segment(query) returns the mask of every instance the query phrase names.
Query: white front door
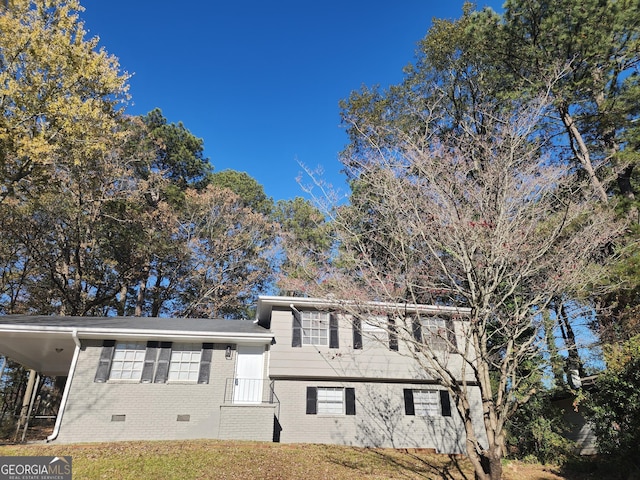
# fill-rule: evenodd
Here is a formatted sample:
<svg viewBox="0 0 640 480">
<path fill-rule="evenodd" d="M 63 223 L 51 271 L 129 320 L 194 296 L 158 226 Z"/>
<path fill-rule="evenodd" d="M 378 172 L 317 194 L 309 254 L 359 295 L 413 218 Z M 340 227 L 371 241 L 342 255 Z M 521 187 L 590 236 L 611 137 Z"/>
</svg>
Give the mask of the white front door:
<svg viewBox="0 0 640 480">
<path fill-rule="evenodd" d="M 251 403 L 249 404 L 261 403 L 263 384 L 264 360 L 263 361 L 264 350 L 264 346 L 248 346 L 238 345 L 237 350 L 236 372 L 234 383 L 234 403 Z"/>
</svg>

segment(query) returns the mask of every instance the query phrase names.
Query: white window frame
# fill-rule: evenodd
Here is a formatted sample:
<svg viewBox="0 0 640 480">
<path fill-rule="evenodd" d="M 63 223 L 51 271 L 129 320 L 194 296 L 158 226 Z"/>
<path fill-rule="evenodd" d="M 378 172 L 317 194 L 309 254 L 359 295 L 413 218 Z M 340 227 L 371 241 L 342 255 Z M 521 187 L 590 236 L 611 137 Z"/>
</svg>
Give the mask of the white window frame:
<svg viewBox="0 0 640 480">
<path fill-rule="evenodd" d="M 142 376 L 146 352 L 146 343 L 138 342 L 116 342 L 112 359 L 109 376 L 109 380 L 125 380 L 140 381 Z"/>
<path fill-rule="evenodd" d="M 414 412 L 416 416 L 435 417 L 441 415 L 440 395 L 438 390 L 414 389 L 413 394 Z"/>
<path fill-rule="evenodd" d="M 317 387 L 317 415 L 345 415 L 345 389 L 342 387 Z"/>
<path fill-rule="evenodd" d="M 443 319 L 436 317 L 426 317 L 421 319 L 421 326 L 423 342 L 434 350 L 446 350 L 448 346 L 448 340 L 447 322 Z"/>
<path fill-rule="evenodd" d="M 174 343 L 172 346 L 167 382 L 188 382 L 197 383 L 202 356 L 202 344 L 198 343 Z"/>
<path fill-rule="evenodd" d="M 301 311 L 302 341 L 302 345 L 329 346 L 330 314 L 326 312 L 308 310 L 310 311 Z"/>
</svg>

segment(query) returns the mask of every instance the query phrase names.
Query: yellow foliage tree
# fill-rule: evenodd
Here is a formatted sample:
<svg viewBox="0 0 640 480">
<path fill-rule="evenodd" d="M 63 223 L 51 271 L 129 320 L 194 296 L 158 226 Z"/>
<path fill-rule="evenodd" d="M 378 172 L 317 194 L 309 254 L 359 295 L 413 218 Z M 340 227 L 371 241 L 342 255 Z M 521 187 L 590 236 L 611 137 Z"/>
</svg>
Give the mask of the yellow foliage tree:
<svg viewBox="0 0 640 480">
<path fill-rule="evenodd" d="M 77 14 L 83 10 L 77 0 L 42 0 L 37 2 L 29 0 L 14 0 L 0 6 L 0 183 L 0 203 L 33 191 L 37 186 L 49 183 L 60 163 L 78 166 L 106 156 L 119 135 L 116 124 L 121 108 L 128 97 L 127 75 L 120 73 L 117 59 L 98 47 L 98 38 L 85 39 L 86 32 Z"/>
</svg>

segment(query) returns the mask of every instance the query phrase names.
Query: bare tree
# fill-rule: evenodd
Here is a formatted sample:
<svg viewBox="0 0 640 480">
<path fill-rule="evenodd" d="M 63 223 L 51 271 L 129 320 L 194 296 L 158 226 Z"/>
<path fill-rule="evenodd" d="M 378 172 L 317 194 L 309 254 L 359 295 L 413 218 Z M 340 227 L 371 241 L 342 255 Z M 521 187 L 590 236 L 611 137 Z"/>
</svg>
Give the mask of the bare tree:
<svg viewBox="0 0 640 480">
<path fill-rule="evenodd" d="M 382 323 L 431 374 L 447 387 L 465 427 L 467 452 L 479 479 L 501 479 L 501 459 L 505 453 L 505 423 L 533 392 L 529 362 L 544 349 L 544 310 L 558 296 L 579 296 L 585 285 L 595 286 L 605 271 L 603 247 L 610 244 L 622 230 L 609 207 L 600 203 L 586 182 L 573 173 L 570 165 L 545 158 L 540 152 L 545 139 L 536 136 L 535 126 L 550 106 L 546 99 L 535 101 L 477 107 L 472 118 L 462 118 L 454 134 L 410 136 L 398 131 L 387 132 L 386 138 L 394 137 L 393 148 L 372 146 L 369 156 L 349 158 L 347 163 L 356 173 L 350 205 L 325 209 L 331 217 L 339 244 L 339 258 L 320 271 L 309 272 L 318 280 L 309 284 L 309 293 L 351 299 L 345 307 L 357 310 L 358 299 L 413 304 L 430 304 L 467 307 L 469 313 L 453 332 L 448 321 L 437 322 L 423 318 L 407 318 L 399 311 L 393 322 Z M 474 422 L 472 390 L 481 391 L 482 423 Z M 360 132 L 370 131 L 370 125 L 356 125 Z M 447 348 L 434 349 L 434 342 Z"/>
<path fill-rule="evenodd" d="M 189 247 L 190 257 L 189 270 L 183 280 L 182 301 L 184 305 L 182 315 L 187 316 L 216 317 L 243 314 L 248 316 L 248 309 L 254 302 L 258 294 L 271 280 L 274 245 L 277 231 L 276 226 L 267 216 L 244 205 L 242 199 L 230 190 L 211 185 L 201 192 L 187 190 L 181 230 Z"/>
</svg>

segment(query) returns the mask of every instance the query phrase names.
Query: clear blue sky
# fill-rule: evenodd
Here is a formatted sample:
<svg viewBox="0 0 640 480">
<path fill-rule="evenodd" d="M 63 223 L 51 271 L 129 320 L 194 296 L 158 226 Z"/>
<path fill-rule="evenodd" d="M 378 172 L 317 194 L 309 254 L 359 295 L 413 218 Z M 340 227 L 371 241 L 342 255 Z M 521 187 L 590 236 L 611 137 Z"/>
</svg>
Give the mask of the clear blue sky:
<svg viewBox="0 0 640 480">
<path fill-rule="evenodd" d="M 181 122 L 195 135 L 204 140 L 205 152 L 217 172 L 229 168 L 246 172 L 263 185 L 267 194 L 276 200 L 305 195 L 295 180 L 302 171 L 299 162 L 313 169 L 322 167 L 324 179 L 346 193 L 338 155 L 348 140 L 340 125 L 338 102 L 363 85 L 387 86 L 402 81 L 402 67 L 414 59 L 416 44 L 426 33 L 433 17 L 453 19 L 461 15 L 463 0 L 325 0 L 314 2 L 299 0 L 205 0 L 201 1 L 133 0 L 80 0 L 86 11 L 81 15 L 90 36 L 99 36 L 101 46 L 120 59 L 121 69 L 134 75 L 130 81 L 132 102 L 126 111 L 133 115 L 144 114 L 158 106 L 169 122 Z M 499 11 L 503 0 L 478 0 L 478 7 L 489 6 Z"/>
</svg>

